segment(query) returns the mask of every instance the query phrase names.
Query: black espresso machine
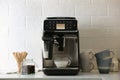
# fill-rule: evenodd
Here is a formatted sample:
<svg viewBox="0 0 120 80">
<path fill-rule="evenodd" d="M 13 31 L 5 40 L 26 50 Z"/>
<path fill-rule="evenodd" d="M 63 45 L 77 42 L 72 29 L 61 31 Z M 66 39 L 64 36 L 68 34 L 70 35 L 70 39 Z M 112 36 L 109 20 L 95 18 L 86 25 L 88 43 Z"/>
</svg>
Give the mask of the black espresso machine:
<svg viewBox="0 0 120 80">
<path fill-rule="evenodd" d="M 42 53 L 43 57 L 43 72 L 47 75 L 74 75 L 78 73 L 80 68 L 79 67 L 79 32 L 77 26 L 77 19 L 76 21 L 75 17 L 46 17 L 48 18 L 44 20 L 43 37 L 42 37 L 44 44 L 43 55 Z"/>
</svg>

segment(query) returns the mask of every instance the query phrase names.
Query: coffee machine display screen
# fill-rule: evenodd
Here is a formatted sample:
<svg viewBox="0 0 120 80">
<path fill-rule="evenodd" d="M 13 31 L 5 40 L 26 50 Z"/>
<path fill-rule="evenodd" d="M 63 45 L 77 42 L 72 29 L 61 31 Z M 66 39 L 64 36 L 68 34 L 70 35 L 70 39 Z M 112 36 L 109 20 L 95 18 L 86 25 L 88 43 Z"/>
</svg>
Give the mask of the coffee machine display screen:
<svg viewBox="0 0 120 80">
<path fill-rule="evenodd" d="M 56 24 L 56 29 L 65 29 L 65 24 Z"/>
</svg>

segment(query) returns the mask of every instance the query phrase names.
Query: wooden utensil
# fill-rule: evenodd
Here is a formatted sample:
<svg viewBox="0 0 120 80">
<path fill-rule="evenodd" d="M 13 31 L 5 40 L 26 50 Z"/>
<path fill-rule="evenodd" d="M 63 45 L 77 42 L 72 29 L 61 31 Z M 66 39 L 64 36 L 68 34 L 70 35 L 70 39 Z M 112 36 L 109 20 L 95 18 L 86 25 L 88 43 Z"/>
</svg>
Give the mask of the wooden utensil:
<svg viewBox="0 0 120 80">
<path fill-rule="evenodd" d="M 13 54 L 17 62 L 18 66 L 18 73 L 20 73 L 21 69 L 21 65 L 23 61 L 26 57 L 28 53 L 24 51 L 25 52 L 13 52 Z"/>
</svg>

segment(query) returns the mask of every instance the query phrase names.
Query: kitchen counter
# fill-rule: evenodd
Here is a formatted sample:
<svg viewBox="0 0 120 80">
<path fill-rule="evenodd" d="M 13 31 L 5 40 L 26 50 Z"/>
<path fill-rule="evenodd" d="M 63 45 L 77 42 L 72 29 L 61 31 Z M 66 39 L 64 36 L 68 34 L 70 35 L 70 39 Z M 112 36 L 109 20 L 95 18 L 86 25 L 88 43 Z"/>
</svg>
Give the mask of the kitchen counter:
<svg viewBox="0 0 120 80">
<path fill-rule="evenodd" d="M 13 74 L 0 74 L 0 80 L 120 80 L 120 72 L 112 72 L 108 74 L 99 74 L 98 72 L 94 72 L 86 73 L 81 72 L 77 75 L 69 76 L 48 76 L 46 75 L 42 72 L 38 72 L 35 74 L 27 75 Z"/>
</svg>

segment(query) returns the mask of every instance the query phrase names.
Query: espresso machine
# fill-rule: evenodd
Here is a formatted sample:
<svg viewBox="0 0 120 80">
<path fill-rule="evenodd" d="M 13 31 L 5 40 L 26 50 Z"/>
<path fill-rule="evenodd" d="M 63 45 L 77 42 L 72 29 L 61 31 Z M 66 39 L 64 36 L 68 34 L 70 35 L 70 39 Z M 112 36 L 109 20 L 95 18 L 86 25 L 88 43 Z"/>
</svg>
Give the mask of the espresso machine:
<svg viewBox="0 0 120 80">
<path fill-rule="evenodd" d="M 42 39 L 44 43 L 44 47 L 42 52 L 43 60 L 43 72 L 47 75 L 74 75 L 78 73 L 80 68 L 79 65 L 79 32 L 77 26 L 77 19 L 76 21 L 75 17 L 46 17 L 48 18 L 44 20 L 43 36 Z"/>
</svg>

